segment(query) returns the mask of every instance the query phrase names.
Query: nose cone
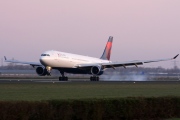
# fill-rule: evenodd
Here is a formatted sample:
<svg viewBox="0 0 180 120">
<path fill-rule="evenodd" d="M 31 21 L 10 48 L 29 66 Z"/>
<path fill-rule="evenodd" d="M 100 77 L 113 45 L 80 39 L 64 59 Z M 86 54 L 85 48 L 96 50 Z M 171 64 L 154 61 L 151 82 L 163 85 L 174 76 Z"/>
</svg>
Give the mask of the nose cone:
<svg viewBox="0 0 180 120">
<path fill-rule="evenodd" d="M 48 66 L 48 59 L 46 57 L 42 56 L 41 58 L 40 56 L 40 63 L 45 66 Z"/>
</svg>

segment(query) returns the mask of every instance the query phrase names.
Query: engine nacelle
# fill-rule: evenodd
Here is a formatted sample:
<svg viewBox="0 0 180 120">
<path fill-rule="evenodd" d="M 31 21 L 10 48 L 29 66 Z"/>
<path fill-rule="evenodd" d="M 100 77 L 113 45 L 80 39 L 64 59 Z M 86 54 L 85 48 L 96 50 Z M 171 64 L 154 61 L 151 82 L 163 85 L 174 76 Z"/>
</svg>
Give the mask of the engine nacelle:
<svg viewBox="0 0 180 120">
<path fill-rule="evenodd" d="M 99 75 L 103 74 L 103 72 L 101 68 L 101 66 L 93 66 L 91 69 L 91 73 L 94 75 Z"/>
<path fill-rule="evenodd" d="M 46 68 L 42 67 L 38 67 L 36 69 L 36 73 L 40 76 L 44 76 L 48 74 L 46 73 L 48 73 Z"/>
</svg>

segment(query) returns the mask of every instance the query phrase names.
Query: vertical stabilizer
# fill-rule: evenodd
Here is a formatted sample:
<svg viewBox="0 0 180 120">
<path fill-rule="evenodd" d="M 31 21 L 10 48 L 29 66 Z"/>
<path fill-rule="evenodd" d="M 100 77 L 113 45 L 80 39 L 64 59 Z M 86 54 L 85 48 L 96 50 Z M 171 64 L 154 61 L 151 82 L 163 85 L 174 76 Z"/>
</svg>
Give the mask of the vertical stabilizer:
<svg viewBox="0 0 180 120">
<path fill-rule="evenodd" d="M 103 53 L 100 59 L 109 60 L 110 60 L 111 50 L 112 46 L 113 38 L 114 37 L 110 36 L 107 43 Z"/>
</svg>

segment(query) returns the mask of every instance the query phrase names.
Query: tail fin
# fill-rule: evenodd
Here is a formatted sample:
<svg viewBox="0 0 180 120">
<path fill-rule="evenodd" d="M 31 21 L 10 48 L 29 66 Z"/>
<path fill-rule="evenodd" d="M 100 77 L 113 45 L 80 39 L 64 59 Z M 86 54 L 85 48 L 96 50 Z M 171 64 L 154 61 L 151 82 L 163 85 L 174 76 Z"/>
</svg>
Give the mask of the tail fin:
<svg viewBox="0 0 180 120">
<path fill-rule="evenodd" d="M 107 43 L 103 53 L 100 59 L 109 60 L 110 60 L 111 50 L 112 46 L 113 38 L 114 37 L 110 36 Z"/>
</svg>

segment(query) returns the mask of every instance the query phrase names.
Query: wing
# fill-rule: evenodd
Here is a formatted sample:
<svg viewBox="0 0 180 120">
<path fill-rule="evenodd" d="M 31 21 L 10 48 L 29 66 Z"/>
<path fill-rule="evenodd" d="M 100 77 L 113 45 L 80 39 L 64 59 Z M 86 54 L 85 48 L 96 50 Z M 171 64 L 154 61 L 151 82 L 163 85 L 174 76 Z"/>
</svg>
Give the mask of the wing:
<svg viewBox="0 0 180 120">
<path fill-rule="evenodd" d="M 35 66 L 42 66 L 42 64 L 37 62 L 27 62 L 23 61 L 11 60 L 7 60 L 7 59 L 4 55 L 5 62 L 16 63 L 25 64 L 30 65 L 34 67 Z"/>
<path fill-rule="evenodd" d="M 154 60 L 140 61 L 135 61 L 121 62 L 116 62 L 102 63 L 88 64 L 80 64 L 77 66 L 75 67 L 82 68 L 83 68 L 95 66 L 102 66 L 104 68 L 114 68 L 115 70 L 115 67 L 122 67 L 126 68 L 126 66 L 136 66 L 137 67 L 139 65 L 143 65 L 145 63 L 149 63 L 156 62 L 165 61 L 172 60 L 177 58 L 179 54 L 175 56 L 176 57 L 165 59 L 160 59 Z"/>
</svg>

